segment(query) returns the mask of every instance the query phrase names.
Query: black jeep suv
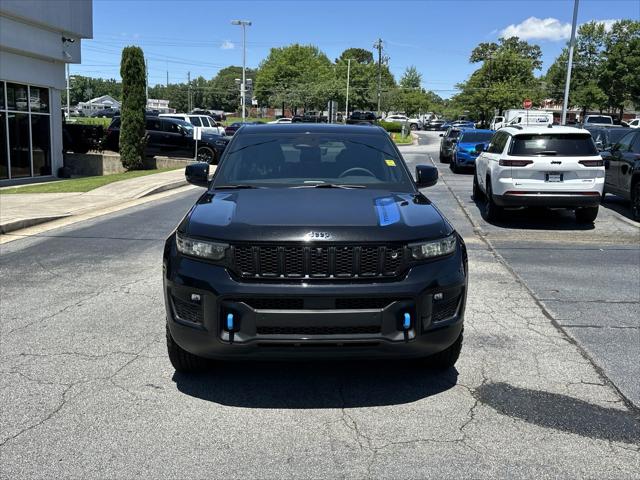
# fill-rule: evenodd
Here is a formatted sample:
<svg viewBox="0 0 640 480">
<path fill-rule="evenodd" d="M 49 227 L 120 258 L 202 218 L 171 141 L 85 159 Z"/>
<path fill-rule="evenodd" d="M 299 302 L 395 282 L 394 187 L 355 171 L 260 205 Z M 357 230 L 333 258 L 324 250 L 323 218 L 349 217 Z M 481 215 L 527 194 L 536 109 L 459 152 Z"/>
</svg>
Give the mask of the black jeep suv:
<svg viewBox="0 0 640 480">
<path fill-rule="evenodd" d="M 167 156 L 191 158 L 195 157 L 196 140 L 193 139 L 193 126 L 185 121 L 171 118 L 152 116 L 145 116 L 146 141 L 145 148 L 145 156 L 154 156 L 158 155 Z M 202 132 L 201 139 L 197 141 L 197 157 L 199 161 L 216 165 L 229 141 L 225 136 Z M 115 151 L 119 151 L 120 117 L 114 117 L 108 128 L 102 144 L 103 149 Z"/>
<path fill-rule="evenodd" d="M 382 128 L 298 123 L 297 125 L 244 126 L 231 140 L 212 179 L 208 180 L 209 164 L 195 163 L 185 169 L 188 182 L 208 188 L 167 239 L 164 250 L 163 272 L 169 358 L 179 372 L 203 368 L 206 359 L 279 358 L 290 356 L 429 357 L 429 365 L 448 369 L 456 362 L 461 348 L 467 285 L 467 257 L 464 242 L 437 208 L 419 189 L 436 184 L 438 171 L 432 166 L 417 166 L 415 182 L 401 155 Z"/>
</svg>

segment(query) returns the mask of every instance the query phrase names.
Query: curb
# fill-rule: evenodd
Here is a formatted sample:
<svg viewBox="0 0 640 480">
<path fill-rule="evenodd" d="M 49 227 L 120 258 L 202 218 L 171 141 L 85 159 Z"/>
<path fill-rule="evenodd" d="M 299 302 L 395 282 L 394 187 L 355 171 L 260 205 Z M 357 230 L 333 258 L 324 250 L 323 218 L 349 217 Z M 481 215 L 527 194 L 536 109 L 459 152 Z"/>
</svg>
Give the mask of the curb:
<svg viewBox="0 0 640 480">
<path fill-rule="evenodd" d="M 173 182 L 151 188 L 151 189 L 136 196 L 135 198 L 141 198 L 145 197 L 166 191 L 188 185 L 188 183 L 185 179 L 181 179 Z"/>
<path fill-rule="evenodd" d="M 71 216 L 70 214 L 65 214 L 61 215 L 51 216 L 45 217 L 27 218 L 9 222 L 4 224 L 0 224 L 0 234 L 4 234 L 18 230 L 45 223 L 64 218 Z"/>
<path fill-rule="evenodd" d="M 30 227 L 74 216 L 74 214 L 63 214 L 44 217 L 27 218 L 9 222 L 4 224 L 0 224 L 0 234 L 5 234 Z M 139 199 L 150 196 L 170 190 L 179 188 L 188 185 L 187 181 L 183 179 L 154 187 L 136 196 L 131 200 Z M 87 212 L 81 212 L 84 214 Z"/>
</svg>

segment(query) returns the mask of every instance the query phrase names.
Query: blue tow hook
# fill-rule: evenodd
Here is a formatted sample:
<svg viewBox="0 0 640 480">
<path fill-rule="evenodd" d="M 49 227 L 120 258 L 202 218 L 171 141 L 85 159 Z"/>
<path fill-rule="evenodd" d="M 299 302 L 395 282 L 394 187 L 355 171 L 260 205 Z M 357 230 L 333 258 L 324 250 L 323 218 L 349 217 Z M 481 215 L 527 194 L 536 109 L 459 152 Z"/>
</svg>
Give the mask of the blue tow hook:
<svg viewBox="0 0 640 480">
<path fill-rule="evenodd" d="M 229 333 L 229 342 L 231 345 L 234 341 L 234 333 L 235 329 L 234 320 L 234 314 L 232 313 L 228 313 L 226 319 L 226 328 Z"/>
<path fill-rule="evenodd" d="M 410 313 L 406 312 L 403 316 L 403 320 L 402 325 L 404 336 L 404 341 L 407 342 L 409 341 L 409 330 L 411 326 L 411 318 Z"/>
<path fill-rule="evenodd" d="M 409 313 L 404 313 L 403 322 L 403 324 L 402 325 L 404 330 L 408 330 L 410 328 L 411 324 L 411 317 Z"/>
</svg>

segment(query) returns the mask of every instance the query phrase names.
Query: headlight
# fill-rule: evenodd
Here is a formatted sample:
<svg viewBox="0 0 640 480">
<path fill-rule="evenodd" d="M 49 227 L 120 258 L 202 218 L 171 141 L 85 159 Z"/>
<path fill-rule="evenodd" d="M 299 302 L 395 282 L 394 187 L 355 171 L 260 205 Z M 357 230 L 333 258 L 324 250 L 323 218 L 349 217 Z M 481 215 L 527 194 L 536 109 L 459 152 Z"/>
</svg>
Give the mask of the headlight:
<svg viewBox="0 0 640 480">
<path fill-rule="evenodd" d="M 455 251 L 457 243 L 457 238 L 455 234 L 451 235 L 451 236 L 438 240 L 409 245 L 413 258 L 419 260 L 441 256 L 449 254 Z"/>
<path fill-rule="evenodd" d="M 220 260 L 224 258 L 229 245 L 222 243 L 211 242 L 193 239 L 180 234 L 176 232 L 176 242 L 178 251 L 183 254 L 207 259 L 214 260 Z"/>
</svg>

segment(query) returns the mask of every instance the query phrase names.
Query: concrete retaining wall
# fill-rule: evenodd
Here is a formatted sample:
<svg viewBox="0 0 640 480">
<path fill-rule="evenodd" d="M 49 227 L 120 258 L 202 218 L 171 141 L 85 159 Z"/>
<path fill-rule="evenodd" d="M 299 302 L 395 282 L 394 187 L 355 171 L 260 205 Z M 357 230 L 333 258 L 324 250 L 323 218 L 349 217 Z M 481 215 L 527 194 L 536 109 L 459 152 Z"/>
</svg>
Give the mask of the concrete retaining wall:
<svg viewBox="0 0 640 480">
<path fill-rule="evenodd" d="M 119 154 L 111 152 L 106 153 L 65 154 L 64 161 L 65 166 L 71 169 L 71 176 L 98 176 L 122 173 L 126 171 L 122 165 Z M 145 169 L 183 168 L 187 165 L 193 162 L 193 160 L 183 158 L 165 157 L 150 157 L 145 159 L 144 163 Z"/>
</svg>

